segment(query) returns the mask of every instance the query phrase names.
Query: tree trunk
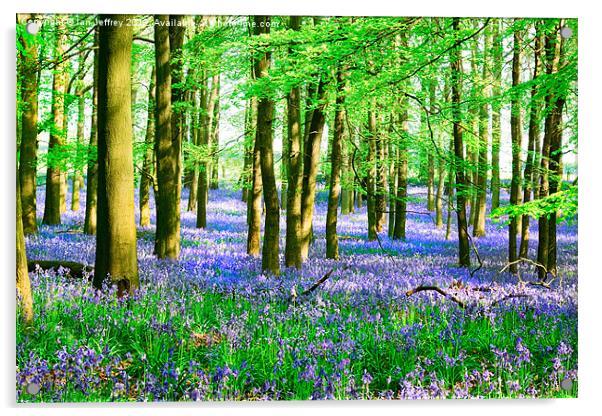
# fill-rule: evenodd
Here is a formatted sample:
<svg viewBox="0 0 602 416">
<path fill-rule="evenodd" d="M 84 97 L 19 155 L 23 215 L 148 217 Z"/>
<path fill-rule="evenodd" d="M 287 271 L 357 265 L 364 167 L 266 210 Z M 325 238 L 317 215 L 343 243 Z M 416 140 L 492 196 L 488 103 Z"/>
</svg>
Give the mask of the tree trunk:
<svg viewBox="0 0 602 416">
<path fill-rule="evenodd" d="M 371 241 L 377 240 L 377 221 L 376 206 L 375 189 L 376 167 L 375 163 L 376 153 L 376 123 L 377 119 L 375 111 L 376 111 L 376 106 L 374 100 L 371 105 L 371 109 L 368 113 L 368 159 L 367 161 L 368 169 L 365 181 L 367 204 L 368 228 L 368 240 Z"/>
<path fill-rule="evenodd" d="M 303 143 L 301 142 L 300 97 L 300 88 L 297 86 L 291 89 L 287 96 L 288 146 L 289 153 L 288 160 L 288 181 L 286 221 L 285 264 L 289 267 L 301 268 L 302 263 L 301 248 L 301 202 L 303 185 L 302 164 L 303 161 L 301 153 Z M 290 21 L 291 29 L 297 31 L 300 29 L 301 18 L 298 16 L 291 16 Z"/>
<path fill-rule="evenodd" d="M 405 135 L 408 131 L 408 119 L 407 98 L 402 101 L 402 109 L 399 118 L 400 129 L 403 136 L 399 138 L 398 153 L 396 164 L 397 186 L 395 213 L 395 222 L 393 235 L 393 239 L 398 240 L 405 240 L 406 236 L 407 198 L 408 153 Z"/>
<path fill-rule="evenodd" d="M 262 184 L 260 152 L 259 144 L 256 139 L 257 131 L 257 117 L 258 101 L 257 97 L 251 97 L 250 122 L 250 127 L 249 131 L 253 133 L 255 137 L 253 148 L 251 166 L 251 187 L 248 198 L 247 205 L 247 221 L 248 225 L 247 242 L 247 254 L 258 258 L 260 251 L 260 233 L 262 210 Z M 251 73 L 252 79 L 256 79 L 255 66 L 253 63 Z"/>
<path fill-rule="evenodd" d="M 427 163 L 427 209 L 430 213 L 435 210 L 435 191 L 434 187 L 435 177 L 435 160 L 433 154 L 434 150 L 430 144 L 428 148 Z M 432 79 L 429 83 L 429 103 L 430 111 L 434 113 L 435 109 L 436 79 Z M 427 142 L 430 142 L 427 137 Z"/>
<path fill-rule="evenodd" d="M 560 191 L 562 176 L 561 152 L 562 140 L 562 113 L 565 102 L 565 91 L 557 91 L 551 90 L 546 96 L 546 107 L 548 111 L 545 122 L 544 146 L 548 142 L 549 150 L 544 158 L 549 158 L 549 173 L 545 175 L 549 184 L 548 196 Z M 544 248 L 545 252 L 545 263 L 538 260 L 541 264 L 545 264 L 548 272 L 553 276 L 557 276 L 557 223 L 557 212 L 552 212 L 547 220 L 547 234 Z M 557 73 L 563 62 L 564 39 L 558 35 L 558 29 L 546 36 L 546 58 L 548 76 Z M 540 272 L 540 279 L 544 280 L 546 276 L 545 272 Z M 559 21 L 558 27 L 563 27 L 563 20 Z"/>
<path fill-rule="evenodd" d="M 492 32 L 493 43 L 492 48 L 492 96 L 496 98 L 492 103 L 492 128 L 491 132 L 492 138 L 492 146 L 491 150 L 492 156 L 492 169 L 491 188 L 492 200 L 491 209 L 493 210 L 499 207 L 500 193 L 500 153 L 501 121 L 500 113 L 501 105 L 501 84 L 502 76 L 503 54 L 502 37 L 499 27 L 500 23 L 499 19 L 495 19 L 493 23 Z"/>
<path fill-rule="evenodd" d="M 486 223 L 486 197 L 488 168 L 489 114 L 490 82 L 489 75 L 488 56 L 491 46 L 491 38 L 488 29 L 485 34 L 483 53 L 482 75 L 481 80 L 482 101 L 479 111 L 479 143 L 478 162 L 476 192 L 476 199 L 474 208 L 475 212 L 473 224 L 473 236 L 478 238 L 486 235 L 485 225 Z"/>
<path fill-rule="evenodd" d="M 154 170 L 153 155 L 155 136 L 155 103 L 156 75 L 155 66 L 153 65 L 150 78 L 147 104 L 148 108 L 147 129 L 146 127 L 145 145 L 146 147 L 143 162 L 140 183 L 139 195 L 140 227 L 146 227 L 150 226 L 150 191 L 151 185 L 154 181 Z"/>
<path fill-rule="evenodd" d="M 376 224 L 377 232 L 381 232 L 383 229 L 387 218 L 386 214 L 387 210 L 386 195 L 387 185 L 385 155 L 386 144 L 384 136 L 377 126 L 375 141 L 376 159 L 375 163 L 376 167 L 375 202 L 376 208 Z"/>
<path fill-rule="evenodd" d="M 511 128 L 512 154 L 512 173 L 510 197 L 510 205 L 518 205 L 518 200 L 520 181 L 521 177 L 520 170 L 520 162 L 522 127 L 520 101 L 521 97 L 517 91 L 512 95 L 511 104 L 511 116 L 510 120 Z M 510 265 L 509 270 L 512 273 L 517 273 L 518 269 L 517 258 L 517 248 L 518 218 L 514 215 L 511 219 L 509 227 L 509 261 Z M 512 69 L 512 88 L 517 87 L 521 81 L 521 35 L 518 31 L 514 31 L 514 39 Z"/>
<path fill-rule="evenodd" d="M 37 233 L 36 210 L 37 168 L 37 154 L 38 144 L 37 140 L 38 130 L 38 82 L 37 71 L 38 51 L 34 37 L 23 37 L 19 39 L 23 50 L 20 54 L 19 72 L 21 89 L 21 99 L 24 106 L 21 117 L 20 161 L 18 174 L 21 196 L 22 220 L 23 231 L 25 235 Z M 19 22 L 25 24 L 29 19 L 34 19 L 36 15 L 19 15 Z"/>
<path fill-rule="evenodd" d="M 320 152 L 320 147 L 325 120 L 325 115 L 324 113 L 326 93 L 325 82 L 321 77 L 317 91 L 317 106 L 313 111 L 304 153 L 302 197 L 301 200 L 301 257 L 303 262 L 308 256 L 311 235 L 316 187 L 316 181 L 319 168 Z"/>
<path fill-rule="evenodd" d="M 85 55 L 81 51 L 79 61 L 79 66 L 78 70 L 80 73 L 78 78 L 79 86 L 76 93 L 78 104 L 76 143 L 77 146 L 76 151 L 78 164 L 81 157 L 81 150 L 84 140 L 85 102 L 84 89 L 83 85 L 85 73 L 81 68 L 85 65 Z M 76 164 L 72 178 L 72 188 L 71 211 L 79 211 L 80 205 L 80 186 L 82 179 L 81 167 Z"/>
<path fill-rule="evenodd" d="M 259 148 L 264 200 L 266 208 L 265 225 L 262 252 L 262 270 L 278 276 L 280 272 L 279 257 L 279 237 L 280 233 L 279 224 L 280 210 L 274 170 L 273 151 L 273 130 L 274 104 L 271 98 L 259 96 L 257 108 L 257 127 L 256 142 Z M 261 57 L 255 60 L 255 73 L 258 79 L 268 76 L 268 72 L 270 68 L 271 52 L 265 51 Z M 270 34 L 270 16 L 255 16 L 255 35 Z"/>
<path fill-rule="evenodd" d="M 205 72 L 203 72 L 202 78 L 204 81 L 200 93 L 200 100 L 199 129 L 198 133 L 199 137 L 199 146 L 202 151 L 202 158 L 199 163 L 197 186 L 197 209 L 196 228 L 206 228 L 207 224 L 206 217 L 207 213 L 208 191 L 208 155 L 209 151 L 208 147 L 209 143 L 208 116 L 208 106 L 209 98 L 207 81 L 205 81 Z"/>
<path fill-rule="evenodd" d="M 445 182 L 445 161 L 441 158 L 438 164 L 438 178 L 436 194 L 435 203 L 436 221 L 436 229 L 442 229 L 443 225 L 443 197 Z"/>
<path fill-rule="evenodd" d="M 132 27 L 125 24 L 129 15 L 104 15 L 101 19 L 108 19 L 121 24 L 114 26 L 100 26 L 99 31 L 98 117 L 98 223 L 94 286 L 100 290 L 109 275 L 112 284 L 117 284 L 119 297 L 127 292 L 131 293 L 139 286 L 137 261 L 134 195 L 133 144 L 131 113 L 130 71 L 131 67 Z"/>
<path fill-rule="evenodd" d="M 539 140 L 540 131 L 539 124 L 539 107 L 541 103 L 536 97 L 538 89 L 534 84 L 531 89 L 528 148 L 528 152 L 524 170 L 524 184 L 523 203 L 530 202 L 534 181 L 534 168 L 536 160 L 536 144 Z M 530 219 L 528 215 L 523 215 L 522 221 L 521 238 L 519 252 L 519 258 L 528 258 L 529 236 L 529 226 Z M 541 46 L 541 39 L 539 30 L 535 38 L 533 81 L 537 78 L 539 73 Z"/>
<path fill-rule="evenodd" d="M 53 73 L 52 110 L 53 123 L 51 128 L 48 152 L 51 158 L 58 158 L 57 153 L 57 149 L 64 144 L 65 122 L 64 105 L 66 85 L 66 77 L 65 64 L 61 63 L 55 66 Z M 45 199 L 45 206 L 43 220 L 43 224 L 50 225 L 56 225 L 61 223 L 61 201 L 62 173 L 57 161 L 49 160 L 47 169 Z M 54 58 L 61 61 L 63 53 L 63 46 L 66 30 L 64 21 L 61 19 L 57 26 L 57 35 Z"/>
<path fill-rule="evenodd" d="M 86 207 L 84 225 L 84 233 L 91 235 L 96 234 L 97 222 L 97 207 L 98 165 L 97 146 L 98 142 L 97 127 L 98 88 L 99 53 L 95 49 L 94 56 L 93 83 L 92 91 L 92 110 L 88 160 L 86 183 Z M 98 45 L 99 32 L 97 27 L 95 31 L 95 46 Z"/>
<path fill-rule="evenodd" d="M 464 172 L 464 152 L 463 133 L 461 123 L 461 111 L 460 107 L 462 84 L 461 78 L 462 70 L 462 61 L 460 49 L 457 47 L 453 49 L 451 60 L 452 106 L 453 128 L 455 163 L 454 169 L 456 173 L 456 210 L 458 226 L 459 254 L 459 265 L 462 267 L 470 267 L 470 251 L 468 239 L 468 234 L 466 214 L 466 182 Z M 453 29 L 457 35 L 459 32 L 459 18 L 453 18 Z"/>
<path fill-rule="evenodd" d="M 17 301 L 20 307 L 21 319 L 25 325 L 30 326 L 33 322 L 33 302 L 30 282 L 27 265 L 27 260 L 22 218 L 21 191 L 20 179 L 17 173 L 16 188 L 16 279 Z"/>
<path fill-rule="evenodd" d="M 210 189 L 219 189 L 219 129 L 220 107 L 220 77 L 219 73 L 213 78 L 216 83 L 214 88 L 215 94 L 213 106 L 213 113 L 211 128 L 211 147 L 210 145 L 212 155 L 211 166 L 211 172 Z"/>
<path fill-rule="evenodd" d="M 344 92 L 345 84 L 345 69 L 339 68 L 337 72 L 337 85 L 336 108 L 334 123 L 334 131 L 331 154 L 331 163 L 330 184 L 327 215 L 326 222 L 326 258 L 335 259 L 339 259 L 339 252 L 337 230 L 337 214 L 339 202 L 340 188 L 341 162 L 341 154 L 342 140 L 344 132 L 345 112 L 344 106 L 345 100 Z"/>
<path fill-rule="evenodd" d="M 156 202 L 157 216 L 157 224 L 155 242 L 155 253 L 159 259 L 167 258 L 174 259 L 179 258 L 180 244 L 180 232 L 181 144 L 181 137 L 180 114 L 172 112 L 172 103 L 180 98 L 180 91 L 173 91 L 173 85 L 180 81 L 181 64 L 180 60 L 181 44 L 183 34 L 182 27 L 167 26 L 169 20 L 177 20 L 181 17 L 174 18 L 167 15 L 157 15 L 156 20 L 166 25 L 155 24 L 156 90 L 156 104 L 155 115 L 156 119 L 155 146 L 155 152 L 157 160 L 157 171 L 158 193 Z M 170 61 L 175 58 L 173 71 Z"/>
</svg>

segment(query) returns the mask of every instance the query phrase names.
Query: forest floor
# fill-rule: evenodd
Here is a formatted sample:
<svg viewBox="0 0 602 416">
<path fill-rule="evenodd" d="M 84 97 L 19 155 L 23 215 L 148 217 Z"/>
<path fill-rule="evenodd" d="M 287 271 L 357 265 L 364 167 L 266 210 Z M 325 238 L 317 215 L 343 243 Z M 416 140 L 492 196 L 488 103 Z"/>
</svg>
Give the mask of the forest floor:
<svg viewBox="0 0 602 416">
<path fill-rule="evenodd" d="M 436 230 L 432 216 L 408 213 L 406 241 L 393 241 L 380 232 L 380 242 L 367 242 L 366 207 L 338 218 L 340 261 L 325 259 L 325 223 L 327 192 L 318 192 L 311 257 L 300 271 L 284 268 L 279 279 L 261 274 L 261 260 L 246 255 L 246 205 L 240 201 L 240 191 L 210 190 L 206 230 L 195 229 L 195 213 L 182 211 L 182 253 L 179 262 L 157 260 L 153 254 L 154 226 L 138 230 L 138 254 L 141 289 L 131 298 L 117 299 L 112 290 L 100 295 L 86 279 L 69 278 L 64 270 L 31 272 L 36 320 L 33 331 L 17 330 L 17 401 L 84 401 L 364 399 L 435 398 L 576 397 L 577 389 L 577 223 L 558 225 L 559 278 L 548 288 L 526 284 L 536 280 L 533 265 L 521 264 L 521 278 L 502 271 L 507 262 L 507 227 L 487 221 L 487 235 L 474 241 L 483 263 L 480 270 L 473 251 L 471 269 L 457 268 L 457 243 L 455 231 L 447 241 L 444 229 Z M 75 261 L 94 265 L 95 237 L 82 234 L 84 205 L 76 212 L 66 211 L 61 227 L 40 226 L 40 234 L 26 238 L 27 258 Z M 425 188 L 411 187 L 408 211 L 425 212 Z M 406 291 L 421 285 L 435 285 L 450 294 L 446 297 L 431 290 L 407 296 Z M 309 295 L 294 297 L 293 293 L 300 294 L 331 270 L 330 278 Z M 537 224 L 532 224 L 529 257 L 536 258 Z M 26 391 L 31 382 L 42 386 L 35 396 Z M 38 218 L 42 218 L 43 193 L 38 194 Z M 281 221 L 281 253 L 284 247 L 284 212 Z M 184 190 L 182 204 L 185 208 L 188 194 Z"/>
</svg>

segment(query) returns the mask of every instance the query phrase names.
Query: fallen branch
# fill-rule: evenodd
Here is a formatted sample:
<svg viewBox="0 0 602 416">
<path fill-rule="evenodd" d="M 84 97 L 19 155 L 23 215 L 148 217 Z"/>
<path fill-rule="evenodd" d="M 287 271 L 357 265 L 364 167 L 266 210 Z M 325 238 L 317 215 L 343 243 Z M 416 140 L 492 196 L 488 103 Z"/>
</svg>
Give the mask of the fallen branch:
<svg viewBox="0 0 602 416">
<path fill-rule="evenodd" d="M 465 308 L 466 304 L 459 299 L 453 295 L 447 292 L 436 286 L 421 285 L 417 287 L 406 292 L 406 296 L 410 296 L 417 293 L 424 291 L 435 291 L 443 296 L 448 298 L 458 304 L 461 308 Z"/>
<path fill-rule="evenodd" d="M 329 279 L 332 274 L 336 269 L 334 267 L 331 269 L 323 276 L 317 281 L 309 288 L 303 292 L 302 292 L 300 296 L 304 296 L 309 294 L 313 292 L 315 290 L 321 285 Z M 350 267 L 346 265 L 342 268 L 338 270 L 342 271 L 346 270 Z"/>
<path fill-rule="evenodd" d="M 80 263 L 70 261 L 52 260 L 29 260 L 27 264 L 28 264 L 28 272 L 36 271 L 37 267 L 38 267 L 44 270 L 56 269 L 57 270 L 61 267 L 69 270 L 68 275 L 75 278 L 84 278 L 84 272 L 91 272 L 94 268 L 91 266 Z"/>
</svg>

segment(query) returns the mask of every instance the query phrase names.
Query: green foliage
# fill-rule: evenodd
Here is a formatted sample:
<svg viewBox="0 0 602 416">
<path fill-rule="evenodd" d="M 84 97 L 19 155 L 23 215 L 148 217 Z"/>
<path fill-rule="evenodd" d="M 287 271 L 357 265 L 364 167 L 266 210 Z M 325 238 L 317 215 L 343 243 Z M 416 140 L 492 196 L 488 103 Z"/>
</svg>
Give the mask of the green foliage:
<svg viewBox="0 0 602 416">
<path fill-rule="evenodd" d="M 502 223 L 506 225 L 511 221 L 509 219 L 526 215 L 532 218 L 549 217 L 552 213 L 557 213 L 557 221 L 575 221 L 578 211 L 578 187 L 575 185 L 568 185 L 565 189 L 544 198 L 536 199 L 520 205 L 511 205 L 501 206 L 494 210 L 490 215 L 495 222 Z"/>
</svg>

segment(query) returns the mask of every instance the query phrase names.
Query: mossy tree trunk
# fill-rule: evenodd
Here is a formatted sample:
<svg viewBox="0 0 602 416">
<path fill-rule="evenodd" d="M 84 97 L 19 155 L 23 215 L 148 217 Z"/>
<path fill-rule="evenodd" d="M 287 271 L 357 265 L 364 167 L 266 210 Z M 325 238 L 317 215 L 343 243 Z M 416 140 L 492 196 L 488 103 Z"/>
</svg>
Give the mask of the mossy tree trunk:
<svg viewBox="0 0 602 416">
<path fill-rule="evenodd" d="M 301 268 L 302 263 L 301 250 L 301 203 L 303 183 L 302 167 L 303 163 L 302 152 L 301 154 L 303 144 L 301 138 L 301 121 L 300 108 L 301 102 L 299 86 L 294 86 L 287 95 L 287 124 L 288 128 L 287 132 L 288 144 L 288 184 L 287 195 L 285 261 L 286 266 L 291 267 Z M 292 30 L 296 31 L 300 30 L 301 17 L 297 16 L 290 16 L 290 25 Z"/>
<path fill-rule="evenodd" d="M 326 224 L 326 258 L 335 259 L 339 259 L 339 252 L 337 230 L 337 218 L 340 190 L 341 162 L 341 151 L 344 132 L 345 114 L 344 104 L 345 104 L 345 68 L 338 68 L 337 75 L 337 92 L 335 108 L 334 129 L 331 154 L 331 165 L 330 182 Z"/>
<path fill-rule="evenodd" d="M 325 102 L 326 94 L 325 81 L 321 76 L 316 95 L 317 103 L 315 108 L 311 113 L 311 123 L 310 121 L 304 152 L 302 197 L 301 198 L 301 237 L 300 241 L 302 262 L 308 258 L 311 236 L 316 188 L 317 176 L 319 170 L 320 148 L 325 121 Z"/>
<path fill-rule="evenodd" d="M 257 125 L 256 142 L 259 148 L 263 193 L 266 210 L 264 234 L 262 252 L 262 270 L 278 276 L 280 272 L 279 257 L 279 240 L 280 230 L 279 226 L 280 210 L 274 170 L 273 149 L 273 131 L 274 103 L 271 97 L 262 97 L 258 98 L 257 115 Z M 254 61 L 256 75 L 258 79 L 268 76 L 268 72 L 270 68 L 271 52 L 267 51 Z M 255 16 L 255 36 L 270 35 L 270 16 Z"/>
<path fill-rule="evenodd" d="M 133 152 L 133 139 L 131 117 L 131 72 L 132 26 L 125 25 L 128 15 L 104 15 L 102 19 L 110 19 L 123 25 L 101 26 L 99 32 L 98 115 L 98 222 L 94 285 L 100 289 L 109 275 L 112 284 L 116 284 L 119 296 L 132 292 L 139 286 L 137 261 L 134 193 Z"/>
<path fill-rule="evenodd" d="M 21 124 L 20 161 L 18 174 L 21 192 L 22 222 L 23 231 L 25 235 L 37 233 L 36 211 L 37 167 L 37 154 L 38 144 L 37 140 L 38 130 L 38 84 L 37 69 L 38 51 L 35 37 L 24 33 L 19 40 L 23 49 L 20 53 L 19 71 L 21 90 L 21 98 L 23 106 L 21 117 Z M 35 15 L 18 15 L 19 23 L 25 24 L 28 20 L 35 18 Z"/>
</svg>

